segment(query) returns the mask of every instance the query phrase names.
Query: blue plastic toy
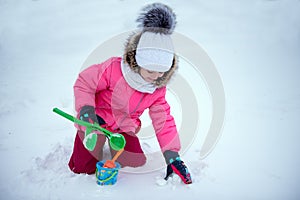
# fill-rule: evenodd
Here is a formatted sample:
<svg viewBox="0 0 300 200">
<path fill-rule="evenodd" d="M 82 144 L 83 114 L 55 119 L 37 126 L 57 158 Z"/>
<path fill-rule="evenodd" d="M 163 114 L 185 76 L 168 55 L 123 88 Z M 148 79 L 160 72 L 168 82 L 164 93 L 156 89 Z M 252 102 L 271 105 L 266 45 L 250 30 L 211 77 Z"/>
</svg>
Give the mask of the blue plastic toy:
<svg viewBox="0 0 300 200">
<path fill-rule="evenodd" d="M 115 162 L 116 167 L 114 168 L 109 168 L 103 167 L 103 166 L 106 161 L 104 160 L 97 162 L 96 167 L 96 172 L 97 184 L 100 185 L 112 185 L 116 183 L 118 174 L 118 170 L 119 170 L 121 166 L 120 165 L 118 162 Z"/>
</svg>

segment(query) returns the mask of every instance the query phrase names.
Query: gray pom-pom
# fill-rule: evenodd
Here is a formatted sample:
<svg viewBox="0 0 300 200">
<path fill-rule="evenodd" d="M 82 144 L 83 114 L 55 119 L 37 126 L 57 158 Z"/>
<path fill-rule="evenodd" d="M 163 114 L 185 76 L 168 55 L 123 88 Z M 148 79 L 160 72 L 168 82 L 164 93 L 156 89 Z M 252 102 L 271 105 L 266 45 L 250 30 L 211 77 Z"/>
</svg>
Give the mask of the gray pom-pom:
<svg viewBox="0 0 300 200">
<path fill-rule="evenodd" d="M 170 34 L 172 34 L 175 28 L 176 24 L 176 16 L 175 14 L 170 7 L 160 3 L 154 3 L 149 5 L 148 5 L 143 8 L 141 13 L 136 21 L 139 23 L 138 27 L 142 27 L 145 31 L 149 31 L 157 33 Z"/>
</svg>

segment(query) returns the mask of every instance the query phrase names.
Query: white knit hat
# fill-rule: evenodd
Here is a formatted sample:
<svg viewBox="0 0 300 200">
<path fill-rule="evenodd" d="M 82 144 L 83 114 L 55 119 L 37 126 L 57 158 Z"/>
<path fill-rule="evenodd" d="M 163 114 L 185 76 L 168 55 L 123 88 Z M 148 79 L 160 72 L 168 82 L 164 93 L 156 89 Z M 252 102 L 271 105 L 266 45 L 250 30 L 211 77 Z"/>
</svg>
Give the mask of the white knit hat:
<svg viewBox="0 0 300 200">
<path fill-rule="evenodd" d="M 160 3 L 154 3 L 147 6 L 143 8 L 142 12 L 136 21 L 140 23 L 138 26 L 143 28 L 143 32 L 137 46 L 135 58 L 138 65 L 141 67 L 151 71 L 164 72 L 168 71 L 171 67 L 173 62 L 174 56 L 174 48 L 171 36 L 175 27 L 176 23 L 176 16 L 170 7 Z"/>
<path fill-rule="evenodd" d="M 172 36 L 159 33 L 148 32 L 144 32 L 141 37 L 138 44 L 136 51 L 136 56 L 135 56 L 137 64 L 141 67 L 151 71 L 164 72 L 168 71 L 171 67 L 173 62 L 174 54 L 174 48 L 171 37 Z"/>
</svg>

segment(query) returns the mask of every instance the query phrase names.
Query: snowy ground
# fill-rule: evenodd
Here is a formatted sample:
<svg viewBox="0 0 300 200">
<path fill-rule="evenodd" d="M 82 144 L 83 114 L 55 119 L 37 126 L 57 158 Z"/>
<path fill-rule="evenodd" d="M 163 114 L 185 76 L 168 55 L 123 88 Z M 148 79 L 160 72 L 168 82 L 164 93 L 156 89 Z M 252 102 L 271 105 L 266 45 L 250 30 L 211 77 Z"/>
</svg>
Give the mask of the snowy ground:
<svg viewBox="0 0 300 200">
<path fill-rule="evenodd" d="M 173 7 L 178 17 L 177 31 L 191 38 L 205 49 L 216 65 L 224 84 L 226 96 L 226 118 L 221 139 L 212 153 L 204 160 L 198 160 L 199 144 L 195 143 L 184 158 L 190 169 L 194 182 L 191 186 L 182 185 L 176 179 L 164 186 L 157 186 L 156 181 L 164 175 L 165 171 L 160 170 L 149 173 L 137 174 L 120 172 L 117 184 L 108 188 L 96 185 L 94 176 L 72 174 L 66 166 L 72 149 L 75 130 L 72 124 L 56 116 L 51 111 L 53 107 L 59 107 L 69 112 L 73 112 L 73 98 L 72 87 L 83 62 L 93 49 L 112 36 L 136 28 L 134 21 L 140 8 L 145 4 L 140 1 L 113 0 L 100 3 L 95 0 L 86 2 L 65 0 L 59 1 L 31 0 L 0 0 L 0 65 L 1 69 L 0 90 L 0 148 L 1 168 L 0 199 L 130 199 L 135 198 L 150 199 L 179 198 L 196 199 L 299 199 L 300 174 L 298 170 L 300 162 L 300 150 L 298 130 L 300 106 L 299 76 L 300 72 L 300 0 L 279 0 L 227 1 L 223 0 L 205 1 L 162 1 Z"/>
</svg>

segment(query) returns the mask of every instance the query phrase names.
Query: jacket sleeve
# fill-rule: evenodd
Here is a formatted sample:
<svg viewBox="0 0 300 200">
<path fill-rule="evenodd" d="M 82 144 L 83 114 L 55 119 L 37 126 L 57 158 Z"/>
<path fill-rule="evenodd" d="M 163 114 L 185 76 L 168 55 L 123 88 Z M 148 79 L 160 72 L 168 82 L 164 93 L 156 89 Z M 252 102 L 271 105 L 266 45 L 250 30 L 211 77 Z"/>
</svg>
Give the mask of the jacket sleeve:
<svg viewBox="0 0 300 200">
<path fill-rule="evenodd" d="M 162 95 L 151 105 L 149 109 L 149 113 L 156 135 L 158 141 L 162 152 L 169 150 L 177 152 L 179 151 L 181 147 L 178 133 L 175 122 L 173 117 L 170 113 L 170 107 L 165 98 L 166 90 L 166 88 L 162 88 Z"/>
<path fill-rule="evenodd" d="M 75 108 L 78 113 L 83 105 L 90 105 L 95 107 L 95 95 L 96 93 L 109 87 L 109 79 L 107 74 L 109 70 L 108 71 L 111 61 L 112 60 L 108 60 L 103 63 L 94 65 L 93 65 L 89 67 L 80 73 L 76 81 L 75 82 L 73 89 L 74 89 L 75 103 Z"/>
</svg>

